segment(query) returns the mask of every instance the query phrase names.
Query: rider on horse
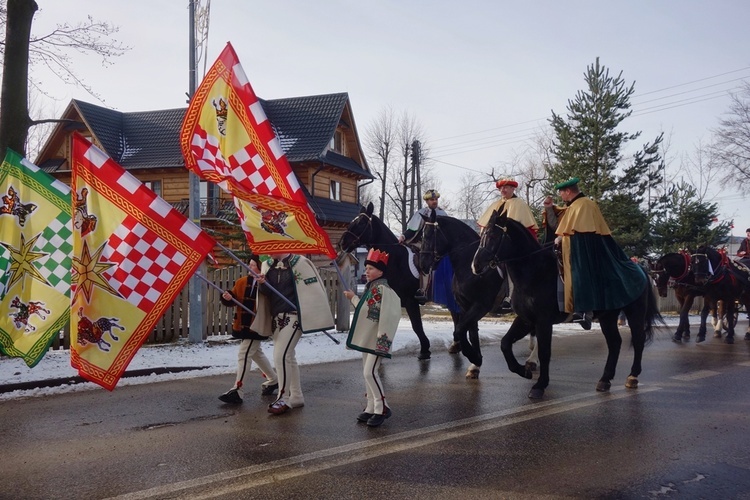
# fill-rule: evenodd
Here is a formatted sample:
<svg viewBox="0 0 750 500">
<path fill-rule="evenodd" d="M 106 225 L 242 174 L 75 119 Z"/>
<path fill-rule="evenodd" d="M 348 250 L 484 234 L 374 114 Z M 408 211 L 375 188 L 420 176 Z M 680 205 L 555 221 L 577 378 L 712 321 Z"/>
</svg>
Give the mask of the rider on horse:
<svg viewBox="0 0 750 500">
<path fill-rule="evenodd" d="M 568 313 L 584 312 L 583 321 L 588 319 L 586 313 L 599 310 L 619 309 L 630 303 L 642 294 L 648 282 L 642 269 L 628 258 L 612 237 L 609 229 L 596 203 L 578 189 L 579 178 L 575 177 L 554 186 L 567 206 L 557 207 L 553 205 L 552 197 L 548 196 L 544 201 L 546 224 L 557 236 L 555 241 L 562 249 L 564 293 L 564 311 Z"/>
</svg>

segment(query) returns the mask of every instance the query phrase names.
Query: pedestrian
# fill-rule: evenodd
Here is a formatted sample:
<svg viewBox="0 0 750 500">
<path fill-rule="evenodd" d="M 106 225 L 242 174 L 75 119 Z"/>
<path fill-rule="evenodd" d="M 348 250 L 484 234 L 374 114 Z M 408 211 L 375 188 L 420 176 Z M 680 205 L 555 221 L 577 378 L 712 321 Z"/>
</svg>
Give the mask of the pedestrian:
<svg viewBox="0 0 750 500">
<path fill-rule="evenodd" d="M 274 363 L 278 377 L 278 398 L 269 405 L 268 411 L 275 415 L 282 414 L 293 408 L 301 407 L 305 404 L 295 350 L 302 334 L 322 331 L 333 328 L 334 322 L 325 288 L 316 268 L 310 260 L 303 256 L 289 253 L 280 255 L 263 263 L 258 281 L 260 285 L 258 300 L 257 314 L 251 326 L 256 331 L 273 331 L 274 351 Z"/>
<path fill-rule="evenodd" d="M 546 225 L 556 233 L 555 243 L 562 248 L 564 299 L 564 311 L 570 314 L 573 321 L 588 321 L 590 327 L 590 313 L 594 311 L 618 309 L 632 302 L 643 292 L 644 272 L 640 267 L 628 258 L 614 240 L 596 202 L 579 190 L 579 178 L 575 177 L 554 186 L 566 206 L 554 207 L 552 197 L 548 196 L 544 201 Z M 618 282 L 620 286 L 612 285 Z"/>
<path fill-rule="evenodd" d="M 363 352 L 363 373 L 366 389 L 367 404 L 363 412 L 357 416 L 357 421 L 366 423 L 370 427 L 378 427 L 393 414 L 386 401 L 384 390 L 378 372 L 383 358 L 391 358 L 391 348 L 401 316 L 401 302 L 399 297 L 390 287 L 384 275 L 389 257 L 387 253 L 372 248 L 365 259 L 365 270 L 367 282 L 363 296 L 359 299 L 350 289 L 344 292 L 345 296 L 355 305 L 355 310 L 347 341 L 347 347 Z"/>
<path fill-rule="evenodd" d="M 235 383 L 231 389 L 218 397 L 223 402 L 229 404 L 239 404 L 243 403 L 242 394 L 242 388 L 245 375 L 251 366 L 253 360 L 258 366 L 265 380 L 261 387 L 261 395 L 267 396 L 272 395 L 278 388 L 277 376 L 270 362 L 264 353 L 262 347 L 262 341 L 267 340 L 271 334 L 270 330 L 266 331 L 264 335 L 251 329 L 251 325 L 256 309 L 258 289 L 257 282 L 252 274 L 240 277 L 235 283 L 232 290 L 227 290 L 222 293 L 220 300 L 225 306 L 236 306 L 232 328 L 232 337 L 241 339 L 238 354 L 238 363 Z M 257 255 L 251 254 L 247 262 L 250 272 L 259 275 L 260 271 L 260 261 Z M 239 301 L 246 309 L 235 304 L 234 300 Z"/>
</svg>

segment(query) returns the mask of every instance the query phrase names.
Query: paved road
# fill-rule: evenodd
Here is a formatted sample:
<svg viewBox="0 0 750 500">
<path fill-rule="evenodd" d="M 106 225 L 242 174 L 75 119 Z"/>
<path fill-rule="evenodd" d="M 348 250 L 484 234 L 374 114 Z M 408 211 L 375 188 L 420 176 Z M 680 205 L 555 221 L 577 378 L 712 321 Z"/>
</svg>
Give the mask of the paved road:
<svg viewBox="0 0 750 500">
<path fill-rule="evenodd" d="M 625 390 L 623 386 L 633 354 L 624 346 L 616 380 L 609 395 L 593 391 L 603 367 L 606 346 L 600 334 L 554 338 L 550 387 L 541 403 L 526 398 L 531 383 L 507 371 L 497 345 L 484 346 L 485 364 L 479 381 L 465 380 L 466 360 L 440 351 L 425 363 L 404 355 L 387 362 L 382 375 L 395 416 L 375 430 L 354 422 L 365 401 L 360 363 L 349 361 L 301 368 L 307 406 L 279 417 L 266 413 L 267 398 L 251 393 L 240 408 L 222 405 L 216 398 L 231 382 L 230 375 L 121 387 L 111 393 L 101 390 L 0 403 L 0 436 L 3 462 L 0 498 L 191 498 L 413 498 L 609 498 L 750 498 L 750 343 L 741 340 L 731 347 L 714 338 L 701 345 L 672 343 L 666 330 L 647 348 L 639 390 Z M 516 349 L 519 358 L 526 355 L 525 342 Z"/>
</svg>

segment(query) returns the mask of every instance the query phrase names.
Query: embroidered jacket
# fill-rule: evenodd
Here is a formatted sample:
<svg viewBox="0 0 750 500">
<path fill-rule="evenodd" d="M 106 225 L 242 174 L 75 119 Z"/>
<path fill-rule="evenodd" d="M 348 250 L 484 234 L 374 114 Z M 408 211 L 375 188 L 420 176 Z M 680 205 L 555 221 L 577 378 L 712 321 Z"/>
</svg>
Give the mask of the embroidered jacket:
<svg viewBox="0 0 750 500">
<path fill-rule="evenodd" d="M 334 328 L 334 321 L 326 292 L 321 278 L 316 268 L 309 259 L 299 255 L 293 255 L 289 261 L 294 277 L 295 296 L 291 301 L 296 305 L 301 331 L 305 334 Z M 272 332 L 272 319 L 271 315 L 268 298 L 261 292 L 258 296 L 256 316 L 251 326 L 254 331 L 263 332 Z M 261 273 L 266 274 L 269 268 L 269 260 L 262 264 Z"/>
<path fill-rule="evenodd" d="M 397 294 L 389 287 L 386 279 L 380 278 L 367 284 L 362 298 L 352 297 L 352 304 L 356 307 L 346 345 L 352 349 L 391 358 L 391 348 L 401 316 L 401 301 Z"/>
</svg>

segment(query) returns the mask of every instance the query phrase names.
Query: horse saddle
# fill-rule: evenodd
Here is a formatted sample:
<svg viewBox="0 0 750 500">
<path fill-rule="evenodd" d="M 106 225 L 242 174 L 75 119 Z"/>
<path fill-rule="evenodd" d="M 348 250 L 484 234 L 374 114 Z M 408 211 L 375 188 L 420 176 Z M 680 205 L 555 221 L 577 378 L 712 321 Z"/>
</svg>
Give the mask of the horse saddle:
<svg viewBox="0 0 750 500">
<path fill-rule="evenodd" d="M 411 244 L 406 244 L 405 242 L 404 246 L 407 250 L 408 254 L 407 263 L 408 261 L 410 271 L 415 278 L 419 279 L 420 275 L 418 264 L 419 254 L 420 250 L 418 246 Z"/>
</svg>

